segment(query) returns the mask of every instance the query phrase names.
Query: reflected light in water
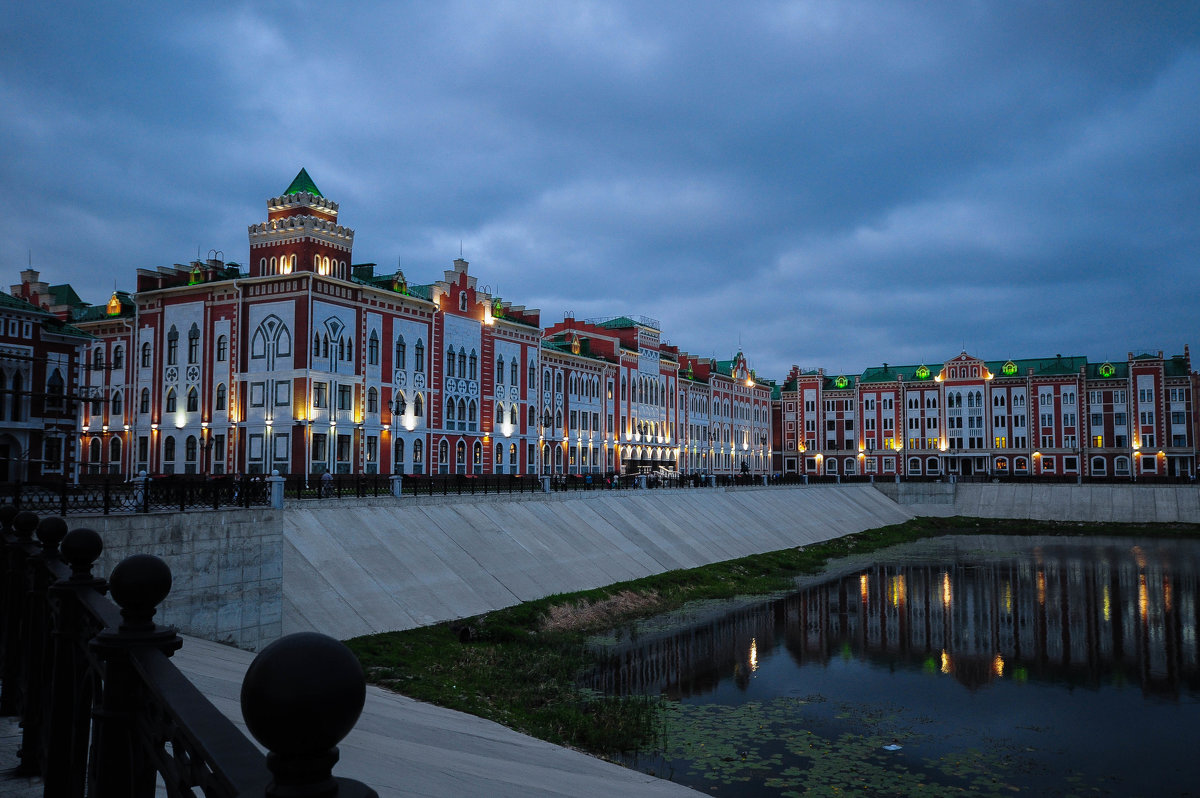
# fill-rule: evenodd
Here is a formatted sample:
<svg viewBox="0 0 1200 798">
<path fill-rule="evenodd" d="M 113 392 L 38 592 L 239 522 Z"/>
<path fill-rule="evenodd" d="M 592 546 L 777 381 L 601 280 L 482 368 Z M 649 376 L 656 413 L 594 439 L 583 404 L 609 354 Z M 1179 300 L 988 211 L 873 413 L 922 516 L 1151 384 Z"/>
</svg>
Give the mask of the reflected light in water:
<svg viewBox="0 0 1200 798">
<path fill-rule="evenodd" d="M 756 638 L 752 638 L 749 650 L 749 665 L 752 672 L 757 670 L 758 666 L 757 657 L 757 653 Z"/>
<path fill-rule="evenodd" d="M 1135 545 L 1130 549 L 1139 568 L 1146 568 L 1146 558 L 1143 549 L 1139 546 Z"/>
<path fill-rule="evenodd" d="M 1004 605 L 1006 614 L 1011 614 L 1013 610 L 1013 597 L 1012 584 L 1009 582 L 1005 582 L 1004 587 Z"/>
<path fill-rule="evenodd" d="M 1146 622 L 1148 615 L 1148 593 L 1145 574 L 1139 574 L 1138 581 L 1138 603 L 1139 613 L 1142 620 Z"/>
<path fill-rule="evenodd" d="M 943 572 L 942 589 L 942 599 L 944 607 L 949 607 L 952 602 L 952 589 L 950 576 L 948 572 Z"/>
<path fill-rule="evenodd" d="M 1036 575 L 1037 593 L 1037 597 L 1038 603 L 1044 605 L 1045 601 L 1046 585 L 1046 579 L 1044 571 L 1039 570 Z"/>
<path fill-rule="evenodd" d="M 905 577 L 902 575 L 898 575 L 892 578 L 890 588 L 890 600 L 894 607 L 899 607 L 900 603 L 905 600 Z"/>
<path fill-rule="evenodd" d="M 992 664 L 994 673 L 998 677 L 1002 677 L 1005 665 L 1005 662 L 1001 654 L 997 653 L 995 656 Z"/>
<path fill-rule="evenodd" d="M 860 576 L 860 586 L 861 600 L 864 607 L 867 605 L 869 596 L 868 585 L 869 584 L 868 575 L 865 573 Z"/>
<path fill-rule="evenodd" d="M 942 674 L 949 674 L 952 670 L 952 664 L 949 652 L 943 649 L 941 653 L 941 662 L 940 669 Z"/>
<path fill-rule="evenodd" d="M 1170 577 L 1164 574 L 1163 579 L 1163 586 L 1164 608 L 1166 612 L 1172 611 L 1172 591 Z"/>
<path fill-rule="evenodd" d="M 1111 599 L 1109 586 L 1107 584 L 1103 586 L 1102 595 L 1102 606 L 1103 618 L 1105 622 L 1111 622 Z"/>
</svg>

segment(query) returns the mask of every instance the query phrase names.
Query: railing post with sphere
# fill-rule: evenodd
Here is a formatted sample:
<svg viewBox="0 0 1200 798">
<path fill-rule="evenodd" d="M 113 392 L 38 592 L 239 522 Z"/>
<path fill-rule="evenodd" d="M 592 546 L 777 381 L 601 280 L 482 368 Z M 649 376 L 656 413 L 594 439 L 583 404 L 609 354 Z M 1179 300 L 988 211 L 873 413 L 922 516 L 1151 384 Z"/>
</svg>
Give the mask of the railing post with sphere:
<svg viewBox="0 0 1200 798">
<path fill-rule="evenodd" d="M 5 544 L 9 557 L 4 611 L 6 634 L 3 661 L 0 665 L 0 715 L 14 715 L 19 712 L 23 675 L 22 670 L 24 649 L 28 632 L 25 627 L 28 592 L 28 559 L 33 550 L 32 535 L 38 524 L 38 518 L 33 512 L 21 511 L 12 518 L 13 537 Z"/>
<path fill-rule="evenodd" d="M 48 517 L 41 520 L 37 527 L 37 535 L 43 550 L 28 559 L 30 587 L 27 599 L 23 673 L 22 739 L 20 771 L 31 773 L 43 773 L 45 764 L 44 734 L 47 727 L 49 705 L 45 675 L 51 661 L 51 639 L 49 634 L 51 619 L 47 597 L 48 588 L 58 577 L 56 565 L 61 567 L 59 544 L 67 532 L 66 522 L 62 518 Z"/>
<path fill-rule="evenodd" d="M 270 798 L 379 798 L 374 790 L 358 781 L 332 776 L 332 770 L 339 758 L 338 744 L 354 727 L 365 703 L 365 678 L 359 661 L 343 644 L 323 634 L 304 632 L 287 636 L 268 645 L 252 662 L 242 682 L 241 703 L 244 720 L 252 735 L 268 749 L 267 766 L 273 777 L 265 793 Z"/>
<path fill-rule="evenodd" d="M 100 535 L 93 530 L 80 528 L 69 531 L 61 542 L 61 555 L 71 568 L 71 577 L 59 581 L 49 588 L 49 600 L 54 618 L 52 654 L 53 660 L 49 690 L 47 754 L 44 771 L 45 794 L 81 798 L 85 795 L 90 716 L 93 692 L 84 649 L 94 630 L 85 622 L 81 598 L 87 592 L 105 593 L 105 580 L 92 576 L 91 568 L 103 549 Z"/>
<path fill-rule="evenodd" d="M 133 655 L 140 648 L 155 648 L 168 656 L 181 647 L 182 641 L 173 628 L 157 626 L 153 621 L 157 606 L 169 593 L 172 579 L 169 567 L 160 559 L 150 554 L 137 554 L 125 559 L 113 569 L 109 582 L 112 599 L 121 607 L 122 620 L 117 629 L 106 629 L 92 640 L 90 647 L 103 662 L 105 671 L 100 705 L 93 717 L 93 754 L 91 758 L 88 795 L 98 798 L 151 798 L 155 791 L 156 771 L 143 752 L 136 733 L 137 715 L 144 705 L 141 683 L 133 664 Z"/>
</svg>

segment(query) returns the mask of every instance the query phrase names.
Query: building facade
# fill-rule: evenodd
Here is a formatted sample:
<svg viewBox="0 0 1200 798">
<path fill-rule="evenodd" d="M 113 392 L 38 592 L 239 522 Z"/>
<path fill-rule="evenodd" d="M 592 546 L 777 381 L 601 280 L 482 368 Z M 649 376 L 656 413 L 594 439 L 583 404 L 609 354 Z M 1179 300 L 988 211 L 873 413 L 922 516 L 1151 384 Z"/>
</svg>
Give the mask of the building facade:
<svg viewBox="0 0 1200 798">
<path fill-rule="evenodd" d="M 1163 352 L 1130 354 L 1125 361 L 1097 363 L 1081 357 L 985 361 L 964 352 L 943 364 L 872 368 L 858 375 L 828 375 L 822 370 L 793 369 L 780 389 L 777 415 L 780 431 L 776 465 L 784 473 L 924 477 L 992 475 L 1141 478 L 1152 477 L 1195 477 L 1197 415 L 1194 403 L 1197 381 L 1186 346 L 1183 354 L 1164 358 Z"/>
</svg>

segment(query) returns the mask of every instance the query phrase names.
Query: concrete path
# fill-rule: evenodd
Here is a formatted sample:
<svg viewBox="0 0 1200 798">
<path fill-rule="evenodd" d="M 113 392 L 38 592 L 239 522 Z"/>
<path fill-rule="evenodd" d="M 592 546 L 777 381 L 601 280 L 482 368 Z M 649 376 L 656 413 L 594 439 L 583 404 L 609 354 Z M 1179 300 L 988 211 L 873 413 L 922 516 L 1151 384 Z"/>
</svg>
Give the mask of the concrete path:
<svg viewBox="0 0 1200 798">
<path fill-rule="evenodd" d="M 429 705 L 373 687 L 368 687 L 366 705 L 357 726 L 340 746 L 341 759 L 334 774 L 356 778 L 374 787 L 382 798 L 393 796 L 454 796 L 607 798 L 664 798 L 699 794 L 687 788 L 535 739 L 477 717 Z M 242 678 L 254 654 L 194 638 L 185 638 L 185 645 L 173 658 L 179 667 L 225 715 L 246 732 L 240 713 L 239 697 Z"/>
<path fill-rule="evenodd" d="M 902 507 L 867 485 L 723 489 L 719 490 L 639 491 L 554 494 L 534 500 L 493 496 L 463 497 L 452 502 L 405 502 L 366 506 L 289 506 L 284 513 L 283 551 L 284 633 L 314 630 L 342 639 L 471 616 L 549 595 L 593 588 L 643 576 L 807 544 L 913 518 L 913 509 Z"/>
</svg>

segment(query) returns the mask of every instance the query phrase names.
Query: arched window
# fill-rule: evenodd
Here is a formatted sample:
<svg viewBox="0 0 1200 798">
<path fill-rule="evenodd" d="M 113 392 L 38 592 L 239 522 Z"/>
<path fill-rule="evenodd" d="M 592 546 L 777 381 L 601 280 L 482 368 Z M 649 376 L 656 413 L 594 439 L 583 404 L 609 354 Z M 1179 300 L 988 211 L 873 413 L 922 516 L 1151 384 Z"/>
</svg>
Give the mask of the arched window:
<svg viewBox="0 0 1200 798">
<path fill-rule="evenodd" d="M 1090 468 L 1092 474 L 1097 475 L 1105 475 L 1107 470 L 1107 466 L 1105 458 L 1097 456 L 1092 458 Z"/>
<path fill-rule="evenodd" d="M 197 440 L 195 436 L 190 435 L 185 439 L 185 461 L 189 463 L 194 463 L 197 459 Z"/>
<path fill-rule="evenodd" d="M 1124 455 L 1118 456 L 1114 459 L 1114 475 L 1119 476 L 1128 476 L 1130 472 L 1129 459 Z"/>
<path fill-rule="evenodd" d="M 449 422 L 455 421 L 455 417 L 456 405 L 453 399 L 447 399 L 445 409 L 445 420 L 448 422 L 447 427 L 449 428 Z"/>
<path fill-rule="evenodd" d="M 406 343 L 402 334 L 396 339 L 395 354 L 395 368 L 401 370 L 407 369 L 406 360 Z"/>
<path fill-rule="evenodd" d="M 407 402 L 403 392 L 397 392 L 393 405 L 393 414 L 399 416 L 404 415 L 407 410 Z"/>
<path fill-rule="evenodd" d="M 218 411 L 222 411 L 226 410 L 226 405 L 227 391 L 226 387 L 223 383 L 217 385 L 216 394 L 215 405 L 214 409 Z"/>
<path fill-rule="evenodd" d="M 529 406 L 528 409 L 527 418 L 528 430 L 533 430 L 536 425 L 536 414 L 534 406 Z"/>
<path fill-rule="evenodd" d="M 141 367 L 146 368 L 150 367 L 151 363 L 151 354 L 152 350 L 150 342 L 144 342 L 141 347 Z"/>
<path fill-rule="evenodd" d="M 113 351 L 112 364 L 114 369 L 119 369 L 123 367 L 123 348 L 119 346 L 116 346 Z"/>
<path fill-rule="evenodd" d="M 176 442 L 174 436 L 167 435 L 165 439 L 164 444 L 164 461 L 169 462 L 174 462 L 176 455 Z"/>
<path fill-rule="evenodd" d="M 260 275 L 267 275 L 267 259 L 264 257 L 260 259 Z"/>
<path fill-rule="evenodd" d="M 460 398 L 458 401 L 458 405 L 457 409 L 459 422 L 459 429 L 465 429 L 465 423 L 467 419 L 467 408 L 466 401 Z"/>
<path fill-rule="evenodd" d="M 226 336 L 222 335 L 217 338 L 216 357 L 217 362 L 225 362 L 228 354 L 228 340 Z"/>
<path fill-rule="evenodd" d="M 374 386 L 368 389 L 367 398 L 367 413 L 379 413 L 378 392 Z"/>
<path fill-rule="evenodd" d="M 423 398 L 421 394 L 417 394 L 414 403 L 414 417 L 419 418 L 423 416 Z"/>
<path fill-rule="evenodd" d="M 465 349 L 460 347 L 458 355 L 458 374 L 460 378 L 467 378 L 467 362 Z"/>
<path fill-rule="evenodd" d="M 469 365 L 468 378 L 472 380 L 477 379 L 478 363 L 478 359 L 474 348 L 469 355 Z"/>
<path fill-rule="evenodd" d="M 519 373 L 518 368 L 518 364 L 516 358 L 513 358 L 511 362 L 511 377 L 510 382 L 513 387 L 518 387 L 518 377 Z"/>
<path fill-rule="evenodd" d="M 510 416 L 509 420 L 511 425 L 515 428 L 518 423 L 518 415 L 517 406 L 514 404 L 510 409 Z"/>
<path fill-rule="evenodd" d="M 338 359 L 341 360 L 347 359 L 346 357 L 345 340 L 344 338 L 338 338 Z"/>
<path fill-rule="evenodd" d="M 139 412 L 147 415 L 150 411 L 150 392 L 148 388 L 143 388 L 140 395 Z"/>
<path fill-rule="evenodd" d="M 922 471 L 920 458 L 914 457 L 909 459 L 908 464 L 908 474 L 919 475 Z"/>
<path fill-rule="evenodd" d="M 394 473 L 403 473 L 404 469 L 405 453 L 405 443 L 404 439 L 398 437 L 395 442 L 394 447 L 394 460 L 393 467 Z"/>
<path fill-rule="evenodd" d="M 186 412 L 194 412 L 198 411 L 198 393 L 195 387 L 193 387 L 188 390 L 186 398 Z"/>
<path fill-rule="evenodd" d="M 101 443 L 100 438 L 92 438 L 89 445 L 89 461 L 93 463 L 100 463 L 102 454 Z"/>
<path fill-rule="evenodd" d="M 562 393 L 563 389 L 563 381 L 561 371 L 555 375 L 555 393 Z"/>
<path fill-rule="evenodd" d="M 466 472 L 466 450 L 465 441 L 460 439 L 457 443 L 456 448 L 456 460 L 455 464 L 457 473 L 462 474 Z"/>
<path fill-rule="evenodd" d="M 526 386 L 527 391 L 531 391 L 534 390 L 536 375 L 536 365 L 534 362 L 530 362 L 528 372 L 528 383 Z"/>
<path fill-rule="evenodd" d="M 482 473 L 482 446 L 480 441 L 476 440 L 473 446 L 473 471 L 477 474 Z"/>
<path fill-rule="evenodd" d="M 423 442 L 420 438 L 413 442 L 413 468 L 415 473 L 423 473 Z"/>
<path fill-rule="evenodd" d="M 200 332 L 197 325 L 194 322 L 188 333 L 188 364 L 195 364 L 199 362 L 199 348 Z"/>
<path fill-rule="evenodd" d="M 348 337 L 345 340 L 346 349 L 346 353 L 345 358 L 348 362 L 353 360 L 353 353 L 354 345 L 353 340 Z"/>
<path fill-rule="evenodd" d="M 271 256 L 269 262 L 269 269 L 268 274 L 272 274 L 272 275 L 277 273 L 277 260 L 276 256 Z"/>
<path fill-rule="evenodd" d="M 321 356 L 327 358 L 330 354 L 329 337 L 327 334 L 323 334 L 321 338 Z"/>
<path fill-rule="evenodd" d="M 165 412 L 175 412 L 177 403 L 175 390 L 173 388 L 168 390 L 165 406 Z"/>
<path fill-rule="evenodd" d="M 504 409 L 503 404 L 498 402 L 495 406 L 495 412 L 494 421 L 497 426 L 503 423 L 504 419 Z"/>
<path fill-rule="evenodd" d="M 111 403 L 111 410 L 110 417 L 115 420 L 121 416 L 123 408 L 123 404 L 122 393 L 118 390 L 113 395 Z"/>
<path fill-rule="evenodd" d="M 113 437 L 110 442 L 109 453 L 109 461 L 113 463 L 119 463 L 121 460 L 121 439 L 117 437 Z"/>
<path fill-rule="evenodd" d="M 453 347 L 449 346 L 447 349 L 446 358 L 446 364 L 445 368 L 447 377 L 455 377 L 455 353 Z"/>
<path fill-rule="evenodd" d="M 414 352 L 415 356 L 415 362 L 414 367 L 415 371 L 419 373 L 424 371 L 424 347 L 422 339 L 418 339 L 416 343 Z"/>
<path fill-rule="evenodd" d="M 497 358 L 495 379 L 497 384 L 504 385 L 505 369 L 505 365 L 502 356 Z"/>
<path fill-rule="evenodd" d="M 510 444 L 509 449 L 509 460 L 512 472 L 516 473 L 518 462 L 517 448 L 515 444 Z"/>
<path fill-rule="evenodd" d="M 477 416 L 477 405 L 475 400 L 471 400 L 468 406 L 468 413 L 467 417 L 469 424 L 469 429 L 473 430 L 476 428 Z"/>
<path fill-rule="evenodd" d="M 168 343 L 167 362 L 168 365 L 174 365 L 177 363 L 178 341 L 179 335 L 178 331 L 174 325 L 172 325 L 167 336 Z"/>
<path fill-rule="evenodd" d="M 379 365 L 379 338 L 376 330 L 372 329 L 368 344 L 368 365 Z"/>
</svg>

